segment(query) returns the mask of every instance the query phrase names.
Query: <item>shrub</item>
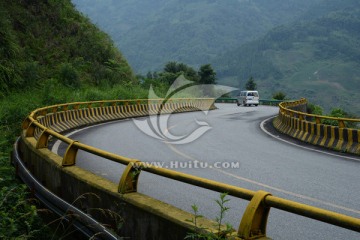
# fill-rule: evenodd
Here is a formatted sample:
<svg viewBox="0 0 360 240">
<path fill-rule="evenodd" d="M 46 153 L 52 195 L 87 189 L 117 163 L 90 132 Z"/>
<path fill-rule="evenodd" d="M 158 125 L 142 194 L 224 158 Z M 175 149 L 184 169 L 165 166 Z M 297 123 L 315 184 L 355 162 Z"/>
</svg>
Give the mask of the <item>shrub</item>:
<svg viewBox="0 0 360 240">
<path fill-rule="evenodd" d="M 274 93 L 272 97 L 273 99 L 278 100 L 284 100 L 286 96 L 286 94 L 280 91 L 275 93 Z"/>
<path fill-rule="evenodd" d="M 51 79 L 47 80 L 45 84 L 44 84 L 42 96 L 42 104 L 45 105 L 52 105 L 66 102 L 66 95 L 69 95 L 65 91 L 66 88 L 64 86 L 60 85 L 56 79 Z"/>
<path fill-rule="evenodd" d="M 307 105 L 307 112 L 311 114 L 319 115 L 323 115 L 323 109 L 318 105 L 316 105 L 309 103 Z"/>
<path fill-rule="evenodd" d="M 63 63 L 65 64 L 61 64 L 60 67 L 59 78 L 64 85 L 75 88 L 80 88 L 81 84 L 80 85 L 80 80 L 79 75 L 76 69 L 69 63 Z"/>
<path fill-rule="evenodd" d="M 40 78 L 40 67 L 38 63 L 39 62 L 28 62 L 24 64 L 22 72 L 22 77 L 25 81 L 24 82 L 24 87 L 28 87 L 27 88 L 36 86 L 37 85 Z"/>
<path fill-rule="evenodd" d="M 98 101 L 108 99 L 109 97 L 107 93 L 103 91 L 97 89 L 93 89 L 93 88 L 86 91 L 85 96 L 86 101 Z"/>
<path fill-rule="evenodd" d="M 221 193 L 219 199 L 216 199 L 215 201 L 219 208 L 219 213 L 215 220 L 217 224 L 213 226 L 217 229 L 217 233 L 207 232 L 205 231 L 208 230 L 198 223 L 199 218 L 200 219 L 204 217 L 199 214 L 198 208 L 195 204 L 191 206 L 193 210 L 194 214 L 194 218 L 190 219 L 186 219 L 186 221 L 191 222 L 194 226 L 194 233 L 189 233 L 184 239 L 196 240 L 200 239 L 213 240 L 220 240 L 227 239 L 226 235 L 234 231 L 231 225 L 227 223 L 225 225 L 225 229 L 221 228 L 223 223 L 225 214 L 231 209 L 225 205 L 231 200 L 226 198 L 228 194 L 226 193 Z"/>
<path fill-rule="evenodd" d="M 0 239 L 35 239 L 38 237 L 39 231 L 38 232 L 40 222 L 36 207 L 27 200 L 27 193 L 25 185 L 19 185 L 16 187 L 9 187 L 5 186 L 0 189 Z"/>
<path fill-rule="evenodd" d="M 339 108 L 333 108 L 331 111 L 329 116 L 331 117 L 346 118 L 354 118 L 356 117 L 352 114 L 350 114 L 343 110 Z M 325 119 L 321 122 L 324 124 L 335 126 L 338 126 L 338 121 L 336 120 Z M 345 122 L 345 127 L 350 128 L 355 128 L 357 127 L 356 123 L 350 122 Z"/>
</svg>

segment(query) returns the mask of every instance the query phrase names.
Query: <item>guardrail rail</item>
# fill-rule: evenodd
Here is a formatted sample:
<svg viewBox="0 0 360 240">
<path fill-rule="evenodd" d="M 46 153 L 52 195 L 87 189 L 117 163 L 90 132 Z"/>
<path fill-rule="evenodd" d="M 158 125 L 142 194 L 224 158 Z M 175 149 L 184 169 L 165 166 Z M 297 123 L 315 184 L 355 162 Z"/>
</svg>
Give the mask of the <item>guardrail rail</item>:
<svg viewBox="0 0 360 240">
<path fill-rule="evenodd" d="M 288 102 L 279 103 L 279 114 L 274 121 L 274 127 L 281 132 L 305 142 L 327 148 L 343 152 L 348 152 L 354 154 L 360 155 L 360 130 L 358 129 L 347 127 L 347 123 L 360 123 L 360 119 L 342 118 L 310 114 L 306 112 L 307 99 L 301 99 L 300 100 Z M 338 126 L 327 125 L 323 123 L 325 119 L 337 122 Z"/>
<path fill-rule="evenodd" d="M 266 99 L 259 99 L 259 104 L 262 105 L 277 106 L 281 103 L 285 101 L 284 100 Z M 217 103 L 237 103 L 237 98 L 219 98 L 214 101 Z"/>
<path fill-rule="evenodd" d="M 121 164 L 127 165 L 117 186 L 117 191 L 120 197 L 137 191 L 137 183 L 143 171 L 221 193 L 225 193 L 238 198 L 250 201 L 241 219 L 238 229 L 228 237 L 234 239 L 255 239 L 266 238 L 266 226 L 270 209 L 274 208 L 320 221 L 354 231 L 360 232 L 360 219 L 353 217 L 281 198 L 264 191 L 254 191 L 183 173 L 146 164 L 137 159 L 132 159 L 105 151 L 85 144 L 64 136 L 61 132 L 77 127 L 100 122 L 115 120 L 121 118 L 144 116 L 158 113 L 159 109 L 168 109 L 168 112 L 194 111 L 198 109 L 213 108 L 214 99 L 178 99 L 164 104 L 161 100 L 127 100 L 86 102 L 62 104 L 37 109 L 30 113 L 22 125 L 23 130 L 21 141 L 31 149 L 32 153 L 23 153 L 24 158 L 31 157 L 31 154 L 36 154 L 41 158 L 49 152 L 48 143 L 50 138 L 55 138 L 68 145 L 66 152 L 60 161 L 56 160 L 54 164 L 59 164 L 62 172 L 76 166 L 77 151 L 81 150 Z M 297 102 L 280 104 L 280 113 L 278 118 L 282 121 L 287 116 L 296 116 L 300 119 L 304 119 L 309 116 L 319 118 L 319 116 L 315 116 L 289 109 L 289 106 L 295 106 L 299 103 L 304 104 L 305 100 Z M 184 219 L 183 226 L 192 229 Z M 47 154 L 47 160 L 51 159 L 53 155 Z M 60 181 L 54 178 L 53 181 Z"/>
</svg>

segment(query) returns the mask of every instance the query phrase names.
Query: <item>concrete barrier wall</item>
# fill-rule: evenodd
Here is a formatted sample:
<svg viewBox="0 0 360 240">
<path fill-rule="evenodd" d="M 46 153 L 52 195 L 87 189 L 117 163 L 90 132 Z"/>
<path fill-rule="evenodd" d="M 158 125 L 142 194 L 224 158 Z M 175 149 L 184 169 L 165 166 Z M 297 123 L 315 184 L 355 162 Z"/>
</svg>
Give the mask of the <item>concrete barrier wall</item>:
<svg viewBox="0 0 360 240">
<path fill-rule="evenodd" d="M 326 125 L 315 121 L 310 121 L 305 119 L 328 118 L 325 116 L 317 116 L 309 114 L 306 114 L 306 105 L 304 102 L 286 107 L 299 112 L 287 112 L 280 109 L 279 115 L 274 120 L 273 124 L 276 129 L 283 133 L 308 143 L 338 151 L 351 153 L 360 155 L 360 129 L 354 129 L 343 127 Z M 305 111 L 304 115 L 300 114 Z"/>
<path fill-rule="evenodd" d="M 118 188 L 117 184 L 75 166 L 69 167 L 61 167 L 62 158 L 47 149 L 36 149 L 36 140 L 33 138 L 23 138 L 20 144 L 20 155 L 27 167 L 45 187 L 66 201 L 73 204 L 85 212 L 89 214 L 105 225 L 114 229 L 118 226 L 123 226 L 115 232 L 120 236 L 132 239 L 162 239 L 166 240 L 171 239 L 182 239 L 193 230 L 193 225 L 185 220 L 192 219 L 193 215 L 162 202 L 142 194 L 134 192 L 135 193 L 122 194 L 118 193 Z M 212 230 L 215 223 L 209 220 L 202 219 L 200 223 Z"/>
<path fill-rule="evenodd" d="M 163 114 L 184 112 L 204 110 L 212 110 L 216 108 L 212 101 L 197 102 L 195 101 L 181 101 L 177 102 L 167 103 L 160 105 L 156 103 L 149 104 L 106 106 L 100 107 L 89 107 L 81 109 L 75 109 L 47 114 L 43 116 L 38 116 L 37 120 L 44 126 L 57 132 L 64 132 L 68 130 L 98 123 L 122 119 L 126 118 L 146 116 L 150 115 Z M 38 138 L 41 133 L 38 128 L 35 133 L 35 137 Z"/>
</svg>

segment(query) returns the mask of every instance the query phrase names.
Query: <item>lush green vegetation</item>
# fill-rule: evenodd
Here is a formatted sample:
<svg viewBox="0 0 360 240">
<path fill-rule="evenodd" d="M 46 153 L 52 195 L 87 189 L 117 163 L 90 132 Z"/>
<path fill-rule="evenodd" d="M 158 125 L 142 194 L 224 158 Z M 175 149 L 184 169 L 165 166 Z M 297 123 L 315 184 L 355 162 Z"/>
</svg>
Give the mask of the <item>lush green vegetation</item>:
<svg viewBox="0 0 360 240">
<path fill-rule="evenodd" d="M 351 113 L 347 112 L 342 109 L 338 108 L 331 108 L 331 109 L 329 114 L 325 114 L 323 109 L 321 106 L 312 104 L 313 103 L 309 103 L 307 106 L 307 111 L 312 114 L 324 116 L 334 117 L 339 118 L 347 118 L 351 119 L 358 118 L 357 116 Z M 326 119 L 322 119 L 321 122 L 323 124 L 335 126 L 339 126 L 339 122 L 336 120 Z M 359 123 L 355 122 L 344 121 L 346 122 L 344 122 L 346 128 L 358 128 L 360 127 Z"/>
<path fill-rule="evenodd" d="M 48 80 L 52 79 L 70 87 L 77 88 L 89 85 L 95 86 L 131 83 L 135 81 L 130 68 L 126 61 L 113 45 L 108 36 L 100 31 L 87 19 L 83 17 L 74 9 L 70 1 L 1 1 L 0 29 L 1 33 L 0 51 L 1 55 L 0 70 L 0 81 L 1 93 L 3 97 L 12 90 L 19 89 L 41 88 Z"/>
<path fill-rule="evenodd" d="M 139 84 L 127 62 L 113 44 L 109 37 L 91 24 L 89 20 L 77 12 L 69 0 L 54 1 L 50 0 L 45 1 L 17 1 L 5 0 L 0 2 L 0 133 L 0 239 L 49 239 L 54 233 L 45 234 L 46 228 L 39 218 L 39 211 L 35 207 L 35 201 L 29 200 L 24 186 L 15 177 L 15 172 L 10 163 L 9 158 L 12 145 L 19 134 L 22 120 L 34 109 L 41 106 L 58 103 L 82 100 L 119 99 L 143 97 L 147 97 L 147 91 Z"/>
<path fill-rule="evenodd" d="M 178 77 L 183 76 L 187 80 L 193 81 L 192 85 L 212 84 L 216 84 L 216 73 L 210 64 L 206 64 L 201 66 L 198 71 L 191 67 L 185 64 L 172 61 L 167 63 L 164 68 L 162 72 L 148 72 L 145 77 L 140 75 L 136 76 L 141 80 L 141 86 L 146 89 L 150 89 L 150 87 L 156 88 L 162 95 L 161 97 L 172 97 L 172 94 L 176 93 L 178 98 L 180 89 L 181 94 L 186 94 L 181 97 L 213 97 L 216 92 L 210 86 L 210 88 L 192 89 L 189 85 L 185 85 L 185 89 L 183 87 L 179 87 L 179 89 L 172 89 L 175 91 L 169 95 L 166 95 L 166 91 L 170 86 L 177 87 L 172 85 Z M 181 91 L 186 89 L 186 91 Z"/>
<path fill-rule="evenodd" d="M 1 89 L 0 102 L 0 132 L 0 239 L 7 239 L 19 238 L 26 239 L 47 239 L 54 236 L 39 218 L 39 212 L 34 201 L 30 200 L 24 186 L 15 178 L 15 171 L 10 164 L 9 158 L 12 145 L 20 132 L 21 123 L 30 112 L 38 107 L 66 102 L 115 99 L 126 99 L 147 98 L 151 83 L 154 87 L 159 97 L 165 94 L 168 87 L 179 75 L 183 74 L 190 79 L 198 82 L 215 81 L 215 73 L 210 65 L 205 65 L 197 71 L 182 63 L 170 62 L 166 64 L 163 72 L 155 73 L 149 73 L 147 77 L 134 76 L 130 67 L 107 35 L 100 31 L 85 18 L 75 10 L 69 0 L 55 1 L 8 1 L 0 2 L 0 85 Z"/>
<path fill-rule="evenodd" d="M 272 96 L 273 99 L 278 100 L 285 100 L 286 96 L 286 94 L 280 91 L 279 92 L 275 92 Z"/>
</svg>

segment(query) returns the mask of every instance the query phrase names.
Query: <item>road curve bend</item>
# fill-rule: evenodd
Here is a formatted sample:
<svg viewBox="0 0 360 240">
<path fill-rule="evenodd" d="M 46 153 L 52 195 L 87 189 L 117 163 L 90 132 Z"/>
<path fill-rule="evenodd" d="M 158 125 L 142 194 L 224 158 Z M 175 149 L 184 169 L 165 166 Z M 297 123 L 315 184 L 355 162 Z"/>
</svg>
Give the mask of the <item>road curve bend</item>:
<svg viewBox="0 0 360 240">
<path fill-rule="evenodd" d="M 171 115 L 162 130 L 175 136 L 188 135 L 195 131 L 199 126 L 197 122 L 205 122 L 211 128 L 197 139 L 187 144 L 170 144 L 147 135 L 136 126 L 132 119 L 128 119 L 94 126 L 78 130 L 70 133 L 72 139 L 114 153 L 178 171 L 253 190 L 265 190 L 276 196 L 360 218 L 360 158 L 349 159 L 340 155 L 330 155 L 317 151 L 312 151 L 277 139 L 265 133 L 260 126 L 262 121 L 268 119 L 278 113 L 278 108 L 266 106 L 250 107 L 239 107 L 234 104 L 217 104 L 218 109 L 207 113 L 201 112 L 184 113 Z M 140 176 L 138 191 L 187 211 L 191 212 L 191 205 L 196 204 L 199 208 L 200 214 L 213 219 L 218 215 L 219 210 L 215 202 L 219 194 L 208 190 L 202 189 L 147 173 L 143 171 Z M 360 234 L 275 209 L 271 209 L 267 228 L 269 237 L 276 239 L 360 239 Z M 79 150 L 76 165 L 117 183 L 125 167 L 121 165 Z M 237 229 L 243 213 L 249 202 L 229 196 L 230 210 L 224 219 Z M 67 147 L 61 145 L 52 149 L 62 155 Z"/>
</svg>

